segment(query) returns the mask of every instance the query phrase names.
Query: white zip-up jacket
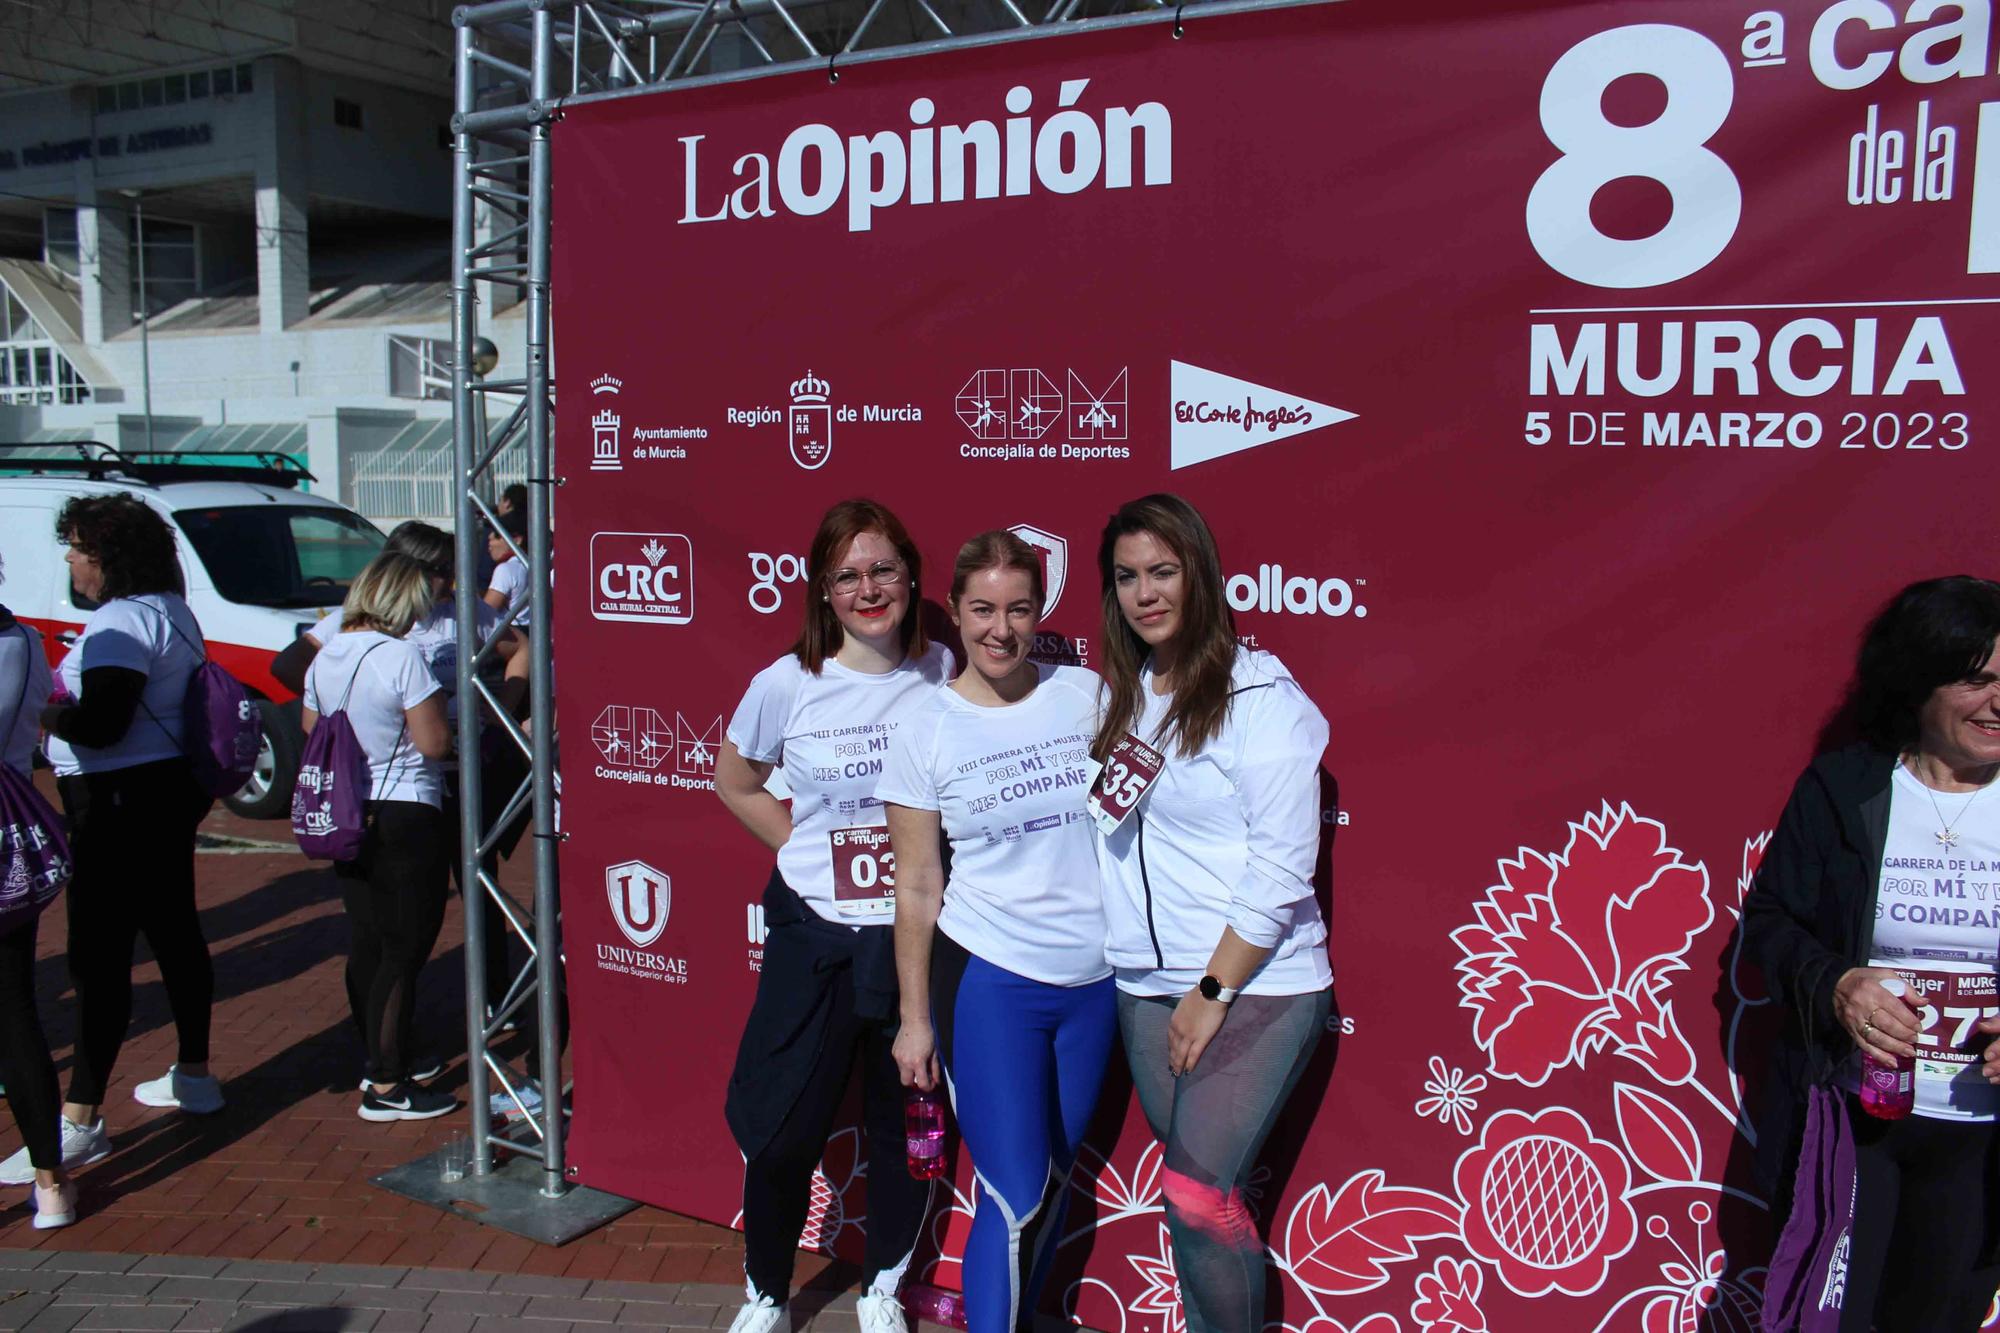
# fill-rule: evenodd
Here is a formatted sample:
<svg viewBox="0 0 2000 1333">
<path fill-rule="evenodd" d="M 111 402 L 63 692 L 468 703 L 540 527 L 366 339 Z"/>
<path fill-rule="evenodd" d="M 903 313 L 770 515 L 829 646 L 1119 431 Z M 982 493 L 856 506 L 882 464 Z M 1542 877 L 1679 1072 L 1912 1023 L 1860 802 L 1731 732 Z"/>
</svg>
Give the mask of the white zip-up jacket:
<svg viewBox="0 0 2000 1333">
<path fill-rule="evenodd" d="M 1143 994 L 1174 994 L 1202 976 L 1226 925 L 1247 942 L 1273 950 L 1268 961 L 1244 989 L 1252 993 L 1295 994 L 1321 989 L 1330 982 L 1325 925 L 1311 884 L 1322 828 L 1320 762 L 1329 737 L 1327 721 L 1277 658 L 1270 653 L 1239 647 L 1232 671 L 1232 697 L 1222 730 L 1196 755 L 1183 757 L 1157 735 L 1170 700 L 1152 694 L 1150 668 L 1142 673 L 1141 736 L 1167 753 L 1166 767 L 1122 826 L 1099 844 L 1108 926 L 1107 958 L 1119 972 L 1120 988 Z"/>
</svg>

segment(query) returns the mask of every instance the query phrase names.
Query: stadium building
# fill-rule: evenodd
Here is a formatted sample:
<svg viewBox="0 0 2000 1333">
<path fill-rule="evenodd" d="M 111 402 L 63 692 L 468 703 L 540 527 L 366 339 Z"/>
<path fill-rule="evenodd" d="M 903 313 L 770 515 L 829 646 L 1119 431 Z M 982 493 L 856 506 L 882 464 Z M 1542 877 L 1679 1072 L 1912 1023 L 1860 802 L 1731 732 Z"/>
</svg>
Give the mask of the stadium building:
<svg viewBox="0 0 2000 1333">
<path fill-rule="evenodd" d="M 0 10 L 0 441 L 54 444 L 91 439 L 129 449 L 199 449 L 298 456 L 328 492 L 381 521 L 450 515 L 450 5 L 437 0 L 319 4 L 296 0 L 75 0 Z M 507 320 L 512 288 L 485 286 L 482 321 Z"/>
</svg>

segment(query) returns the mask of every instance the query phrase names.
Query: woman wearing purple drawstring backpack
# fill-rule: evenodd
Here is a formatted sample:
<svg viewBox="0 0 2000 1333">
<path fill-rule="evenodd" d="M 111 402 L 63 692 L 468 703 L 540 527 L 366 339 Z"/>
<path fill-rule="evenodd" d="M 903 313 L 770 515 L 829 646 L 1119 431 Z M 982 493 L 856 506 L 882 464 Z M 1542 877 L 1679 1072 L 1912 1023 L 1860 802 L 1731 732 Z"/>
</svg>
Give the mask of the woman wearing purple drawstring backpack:
<svg viewBox="0 0 2000 1333">
<path fill-rule="evenodd" d="M 69 548 L 67 559 L 75 604 L 94 608 L 58 670 L 59 692 L 41 718 L 67 821 L 74 865 L 68 915 L 69 967 L 76 994 L 78 1047 L 59 1127 L 65 1168 L 101 1160 L 112 1150 L 99 1112 L 130 1020 L 134 945 L 143 933 L 158 963 L 178 1034 L 177 1062 L 161 1077 L 138 1084 L 132 1095 L 143 1104 L 211 1114 L 224 1106 L 220 1085 L 207 1068 L 214 971 L 195 905 L 194 845 L 196 828 L 212 802 L 184 748 L 184 699 L 206 656 L 200 627 L 184 599 L 184 580 L 173 533 L 157 512 L 127 493 L 72 498 L 57 515 L 56 534 Z M 30 1163 L 19 1153 L 0 1165 L 0 1182 L 23 1183 Z"/>
<path fill-rule="evenodd" d="M 341 629 L 313 660 L 305 682 L 303 723 L 308 733 L 343 720 L 365 764 L 366 800 L 352 818 L 353 847 L 333 852 L 352 934 L 346 980 L 352 1014 L 367 1051 L 359 1118 L 373 1122 L 435 1118 L 456 1109 L 456 1099 L 421 1084 L 431 1074 L 412 1065 L 417 979 L 441 928 L 447 894 L 450 833 L 444 817 L 442 760 L 450 754 L 452 741 L 442 691 L 421 651 L 404 637 L 432 611 L 434 595 L 427 568 L 407 555 L 385 551 L 357 576 L 342 608 Z M 306 758 L 317 758 L 316 736 L 310 736 Z"/>
<path fill-rule="evenodd" d="M 6 915 L 0 918 L 0 1068 L 6 1071 L 6 1096 L 21 1131 L 35 1190 L 34 1228 L 47 1230 L 74 1222 L 78 1197 L 62 1165 L 58 1125 L 60 1093 L 56 1071 L 36 1007 L 34 977 L 39 910 L 60 891 L 52 882 L 64 867 L 50 863 L 50 853 L 62 853 L 53 812 L 26 785 L 32 778 L 32 756 L 39 737 L 39 717 L 53 687 L 41 636 L 0 604 L 0 769 L 0 786 L 7 788 L 7 837 L 34 836 L 38 846 L 7 845 Z M 18 870 L 22 881 L 50 880 L 52 884 L 14 882 Z M 34 823 L 49 823 L 46 829 L 29 828 Z"/>
</svg>

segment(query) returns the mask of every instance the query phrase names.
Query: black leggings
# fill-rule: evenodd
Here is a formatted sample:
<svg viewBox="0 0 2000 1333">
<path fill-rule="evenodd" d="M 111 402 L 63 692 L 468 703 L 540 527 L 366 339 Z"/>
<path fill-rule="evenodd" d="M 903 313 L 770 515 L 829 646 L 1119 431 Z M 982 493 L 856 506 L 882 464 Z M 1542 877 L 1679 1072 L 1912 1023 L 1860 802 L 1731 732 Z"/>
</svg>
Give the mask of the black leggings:
<svg viewBox="0 0 2000 1333">
<path fill-rule="evenodd" d="M 1992 1183 L 2000 1163 L 2000 1128 L 1993 1122 L 1967 1122 L 1915 1116 L 1888 1122 L 1864 1114 L 1850 1095 L 1847 1101 L 1855 1138 L 1857 1176 L 1847 1286 L 1840 1326 L 1842 1333 L 1868 1333 L 1871 1325 L 1882 1333 L 1970 1333 L 1979 1328 L 2000 1281 L 2000 1266 L 1992 1259 L 2000 1233 L 2000 1197 Z"/>
<path fill-rule="evenodd" d="M 194 835 L 212 800 L 195 782 L 186 759 L 174 759 L 59 778 L 58 788 L 67 815 L 74 868 L 68 891 L 68 963 L 76 994 L 78 1041 L 67 1100 L 87 1107 L 101 1104 L 130 1022 L 134 943 L 143 934 L 158 964 L 176 1028 L 180 1064 L 202 1064 L 208 1060 L 214 973 L 195 904 Z"/>
<path fill-rule="evenodd" d="M 443 814 L 437 807 L 418 802 L 370 801 L 362 849 L 355 860 L 336 864 L 352 938 L 345 979 L 351 1011 L 366 1051 L 365 1076 L 374 1083 L 393 1085 L 407 1079 L 413 1047 L 417 979 L 440 932 L 447 898 L 449 840 Z"/>
<path fill-rule="evenodd" d="M 831 1011 L 822 1048 L 791 1110 L 770 1140 L 746 1161 L 743 1210 L 746 1275 L 757 1291 L 782 1304 L 788 1297 L 797 1251 L 808 1219 L 813 1177 L 858 1059 L 862 1081 L 863 1123 L 868 1155 L 863 1286 L 894 1292 L 908 1264 L 928 1209 L 932 1182 L 914 1180 L 908 1173 L 903 1118 L 905 1091 L 891 1053 L 896 1025 L 856 1017 L 851 968 L 842 967 L 828 982 Z M 777 945 L 777 932 L 801 927 L 773 926 L 758 984 L 760 996 L 806 990 L 814 983 L 810 978 L 781 975 L 785 959 L 801 956 Z"/>
<path fill-rule="evenodd" d="M 21 1130 L 33 1166 L 51 1171 L 61 1166 L 58 1122 L 60 1095 L 56 1069 L 37 1014 L 34 977 L 38 916 L 31 915 L 0 937 L 0 1077 L 4 1077 L 7 1100 Z"/>
</svg>

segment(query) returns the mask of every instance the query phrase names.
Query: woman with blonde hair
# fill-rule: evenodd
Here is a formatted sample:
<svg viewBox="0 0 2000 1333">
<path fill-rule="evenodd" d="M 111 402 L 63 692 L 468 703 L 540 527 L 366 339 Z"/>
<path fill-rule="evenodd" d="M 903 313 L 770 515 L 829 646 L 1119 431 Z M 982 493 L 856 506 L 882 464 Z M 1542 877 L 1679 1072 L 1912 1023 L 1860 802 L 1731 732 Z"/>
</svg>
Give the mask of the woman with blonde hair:
<svg viewBox="0 0 2000 1333">
<path fill-rule="evenodd" d="M 420 650 L 404 636 L 431 612 L 435 596 L 427 569 L 409 556 L 385 551 L 356 578 L 342 609 L 341 629 L 315 658 L 305 681 L 303 723 L 310 732 L 325 712 L 344 711 L 367 758 L 370 776 L 362 847 L 355 859 L 335 864 L 352 933 L 346 980 L 350 1006 L 366 1050 L 366 1078 L 358 1115 L 374 1122 L 434 1118 L 455 1109 L 456 1099 L 417 1084 L 410 1067 L 416 982 L 442 925 L 447 893 L 450 836 L 442 810 L 442 761 L 452 749 L 443 694 Z"/>
<path fill-rule="evenodd" d="M 1062 1230 L 1068 1181 L 1105 1075 L 1116 1024 L 1113 982 L 1104 954 L 1104 916 L 1086 807 L 1089 745 L 1100 681 L 1085 667 L 1040 665 L 1029 658 L 1045 599 L 1040 555 L 1012 532 L 992 531 L 966 542 L 955 563 L 948 605 L 968 667 L 913 711 L 892 738 L 878 787 L 896 857 L 895 949 L 902 1017 L 893 1050 L 904 1084 L 929 1091 L 943 1073 L 981 1188 L 962 1266 L 969 1333 L 1011 1333 L 1030 1324 Z M 940 833 L 952 849 L 948 881 L 940 851 Z"/>
</svg>

